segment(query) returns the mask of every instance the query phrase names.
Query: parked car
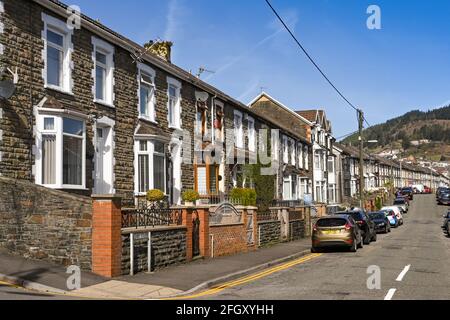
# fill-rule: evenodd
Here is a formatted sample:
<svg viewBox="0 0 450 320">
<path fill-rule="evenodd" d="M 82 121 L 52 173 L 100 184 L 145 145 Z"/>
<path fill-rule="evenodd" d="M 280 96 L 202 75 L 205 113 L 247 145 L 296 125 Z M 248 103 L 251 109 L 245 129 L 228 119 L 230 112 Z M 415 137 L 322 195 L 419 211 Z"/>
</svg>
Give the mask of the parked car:
<svg viewBox="0 0 450 320">
<path fill-rule="evenodd" d="M 443 215 L 443 217 L 444 219 L 442 228 L 448 233 L 449 236 L 450 234 L 450 209 L 448 212 Z"/>
<path fill-rule="evenodd" d="M 386 217 L 388 218 L 389 222 L 391 227 L 396 228 L 399 226 L 399 221 L 394 211 L 392 210 L 386 209 L 379 212 L 384 212 Z"/>
<path fill-rule="evenodd" d="M 348 214 L 344 215 L 335 215 L 323 217 L 318 220 L 314 226 L 312 234 L 312 243 L 311 252 L 318 252 L 321 248 L 330 247 L 348 247 L 352 252 L 356 252 L 358 248 L 362 248 L 363 246 L 361 231 L 358 225 L 351 215 Z"/>
<path fill-rule="evenodd" d="M 441 192 L 437 200 L 438 205 L 449 205 L 450 203 L 450 192 Z"/>
<path fill-rule="evenodd" d="M 436 195 L 436 199 L 440 199 L 439 198 L 442 193 L 450 193 L 450 188 L 444 187 L 439 187 L 437 190 Z"/>
<path fill-rule="evenodd" d="M 413 188 L 414 193 L 423 193 L 424 189 L 424 185 L 420 184 L 415 184 L 417 185 L 412 185 L 412 190 Z"/>
<path fill-rule="evenodd" d="M 359 208 L 355 208 L 351 210 L 343 212 L 338 212 L 335 214 L 349 215 L 349 213 L 356 222 L 360 228 L 363 239 L 363 244 L 370 244 L 371 241 L 377 241 L 377 234 L 375 230 L 375 226 L 374 222 L 370 218 L 365 211 Z"/>
<path fill-rule="evenodd" d="M 395 199 L 393 205 L 394 205 L 400 208 L 403 212 L 404 213 L 408 212 L 409 208 L 409 205 L 406 201 L 404 197 L 400 197 Z"/>
<path fill-rule="evenodd" d="M 386 212 L 381 211 L 379 212 L 371 212 L 369 213 L 369 217 L 371 218 L 375 225 L 375 231 L 378 233 L 387 233 L 391 231 L 390 222 L 385 213 Z"/>
<path fill-rule="evenodd" d="M 424 193 L 427 194 L 431 194 L 432 192 L 431 188 L 427 186 L 424 186 Z"/>
<path fill-rule="evenodd" d="M 399 226 L 403 225 L 403 217 L 401 213 L 399 208 L 396 206 L 384 206 L 386 207 L 382 207 L 381 210 L 390 210 L 394 211 L 395 214 L 399 224 Z"/>
<path fill-rule="evenodd" d="M 410 187 L 405 187 L 401 189 L 401 193 L 408 196 L 410 200 L 413 200 L 414 193 L 412 188 Z"/>
</svg>

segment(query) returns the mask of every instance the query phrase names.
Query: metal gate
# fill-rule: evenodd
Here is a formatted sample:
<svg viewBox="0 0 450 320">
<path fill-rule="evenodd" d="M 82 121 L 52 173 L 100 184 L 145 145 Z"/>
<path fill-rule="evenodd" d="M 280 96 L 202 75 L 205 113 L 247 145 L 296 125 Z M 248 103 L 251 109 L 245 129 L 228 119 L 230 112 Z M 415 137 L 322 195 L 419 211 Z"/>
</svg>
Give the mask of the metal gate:
<svg viewBox="0 0 450 320">
<path fill-rule="evenodd" d="M 200 255 L 200 220 L 197 213 L 196 212 L 193 216 L 193 220 L 192 241 L 192 247 L 193 253 L 192 251 L 192 256 L 195 257 Z"/>
<path fill-rule="evenodd" d="M 247 217 L 247 227 L 246 225 L 247 231 L 247 244 L 249 245 L 253 245 L 254 243 L 254 215 L 252 214 L 248 214 Z"/>
</svg>

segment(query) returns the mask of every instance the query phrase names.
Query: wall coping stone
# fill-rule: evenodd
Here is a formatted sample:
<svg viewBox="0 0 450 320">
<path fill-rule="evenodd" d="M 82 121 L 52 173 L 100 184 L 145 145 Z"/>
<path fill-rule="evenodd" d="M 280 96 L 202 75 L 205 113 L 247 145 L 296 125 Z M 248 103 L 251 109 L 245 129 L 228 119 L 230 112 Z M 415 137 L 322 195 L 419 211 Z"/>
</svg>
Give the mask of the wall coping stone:
<svg viewBox="0 0 450 320">
<path fill-rule="evenodd" d="M 132 228 L 134 227 L 127 228 L 123 228 L 122 230 L 122 234 L 139 233 L 158 232 L 183 229 L 187 229 L 187 227 L 185 226 L 180 226 L 176 225 L 178 226 L 164 226 L 146 227 Z"/>
<path fill-rule="evenodd" d="M 279 220 L 264 220 L 262 221 L 258 221 L 258 224 L 264 224 L 276 222 L 282 222 Z M 292 219 L 291 221 L 293 221 Z"/>
<path fill-rule="evenodd" d="M 92 194 L 91 197 L 92 199 L 97 200 L 109 200 L 118 199 L 122 199 L 123 197 L 122 195 L 114 194 Z"/>
</svg>

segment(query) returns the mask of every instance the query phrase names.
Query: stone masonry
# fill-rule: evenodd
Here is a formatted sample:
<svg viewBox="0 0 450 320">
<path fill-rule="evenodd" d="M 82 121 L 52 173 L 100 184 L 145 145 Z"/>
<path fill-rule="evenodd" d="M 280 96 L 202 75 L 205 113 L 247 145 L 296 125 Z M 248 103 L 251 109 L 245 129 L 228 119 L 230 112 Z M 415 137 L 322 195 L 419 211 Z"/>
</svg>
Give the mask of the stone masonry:
<svg viewBox="0 0 450 320">
<path fill-rule="evenodd" d="M 0 177 L 0 193 L 1 197 L 0 206 L 0 247 L 4 247 L 11 252 L 32 259 L 40 259 L 64 265 L 76 265 L 87 270 L 91 270 L 91 244 L 92 206 L 90 198 L 66 193 L 61 191 L 51 190 L 27 182 L 8 178 Z"/>
</svg>

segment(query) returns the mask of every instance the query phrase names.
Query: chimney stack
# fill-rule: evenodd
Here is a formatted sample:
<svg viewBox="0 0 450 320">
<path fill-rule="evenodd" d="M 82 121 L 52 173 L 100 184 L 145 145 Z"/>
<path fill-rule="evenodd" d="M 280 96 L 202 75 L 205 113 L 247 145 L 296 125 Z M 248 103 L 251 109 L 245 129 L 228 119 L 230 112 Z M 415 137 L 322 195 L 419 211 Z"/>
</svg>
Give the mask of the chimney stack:
<svg viewBox="0 0 450 320">
<path fill-rule="evenodd" d="M 152 40 L 145 44 L 144 43 L 144 48 L 150 53 L 154 54 L 170 63 L 171 61 L 171 48 L 173 44 L 172 42 L 168 41 L 164 41 L 156 42 Z"/>
</svg>

